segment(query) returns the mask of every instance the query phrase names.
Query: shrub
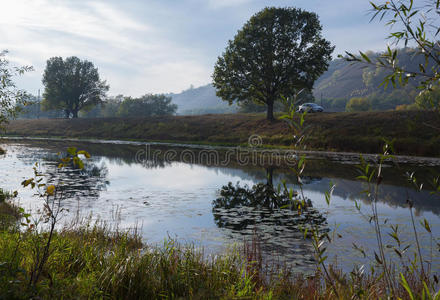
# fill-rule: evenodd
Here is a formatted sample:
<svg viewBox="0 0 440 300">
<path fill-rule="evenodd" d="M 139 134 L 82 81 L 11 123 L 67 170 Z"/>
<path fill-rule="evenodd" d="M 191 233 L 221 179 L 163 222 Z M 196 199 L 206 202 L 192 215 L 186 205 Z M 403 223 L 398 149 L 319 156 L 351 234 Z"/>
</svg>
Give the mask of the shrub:
<svg viewBox="0 0 440 300">
<path fill-rule="evenodd" d="M 366 98 L 358 97 L 354 97 L 349 100 L 346 106 L 346 111 L 350 112 L 359 111 L 366 111 L 371 110 L 371 105 L 370 101 Z"/>
</svg>

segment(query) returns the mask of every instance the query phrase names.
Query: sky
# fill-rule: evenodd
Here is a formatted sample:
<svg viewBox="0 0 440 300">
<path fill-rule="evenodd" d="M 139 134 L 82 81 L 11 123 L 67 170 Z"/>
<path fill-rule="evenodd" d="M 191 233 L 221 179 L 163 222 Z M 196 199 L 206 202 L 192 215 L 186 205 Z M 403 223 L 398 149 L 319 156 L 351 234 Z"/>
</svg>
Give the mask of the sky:
<svg viewBox="0 0 440 300">
<path fill-rule="evenodd" d="M 196 87 L 210 83 L 214 64 L 225 48 L 228 42 L 251 16 L 267 6 L 296 7 L 318 13 L 323 29 L 323 36 L 336 46 L 334 57 L 347 51 L 353 52 L 371 50 L 379 51 L 385 48 L 388 32 L 383 23 L 377 21 L 369 22 L 371 17 L 369 0 L 179 0 L 1 0 L 0 21 L 0 50 L 8 50 L 8 60 L 15 65 L 32 65 L 35 71 L 26 74 L 17 80 L 19 87 L 37 95 L 39 89 L 43 90 L 41 79 L 48 58 L 55 56 L 74 56 L 91 61 L 98 69 L 102 78 L 110 85 L 110 95 L 123 94 L 129 96 L 138 96 L 149 93 L 179 93 L 192 85 Z"/>
</svg>

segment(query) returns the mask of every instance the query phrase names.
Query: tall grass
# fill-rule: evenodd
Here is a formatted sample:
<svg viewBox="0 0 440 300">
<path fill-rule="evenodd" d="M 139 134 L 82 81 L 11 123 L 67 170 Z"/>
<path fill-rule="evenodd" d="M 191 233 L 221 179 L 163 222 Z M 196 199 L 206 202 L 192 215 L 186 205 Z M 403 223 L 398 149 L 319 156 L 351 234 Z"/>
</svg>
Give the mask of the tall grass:
<svg viewBox="0 0 440 300">
<path fill-rule="evenodd" d="M 0 231 L 0 299 L 28 299 L 35 296 L 44 299 L 98 299 L 102 298 L 117 299 L 229 299 L 237 298 L 252 299 L 362 299 L 385 298 L 390 295 L 385 277 L 378 273 L 369 274 L 356 270 L 346 275 L 329 265 L 332 283 L 320 272 L 308 277 L 295 273 L 294 269 L 281 268 L 267 272 L 261 261 L 258 239 L 254 239 L 242 249 L 235 249 L 221 255 L 205 256 L 202 250 L 190 245 L 182 245 L 172 240 L 164 241 L 163 246 L 152 246 L 144 245 L 136 231 L 120 231 L 98 222 L 94 223 L 89 222 L 70 228 L 65 228 L 55 232 L 53 236 L 50 256 L 36 285 L 28 285 L 33 264 L 33 252 L 39 239 L 34 238 L 35 232 L 21 232 L 14 230 Z M 424 287 L 417 278 L 408 273 L 405 277 L 413 294 L 423 293 Z M 403 285 L 398 285 L 394 293 L 394 297 L 408 298 L 408 293 Z"/>
<path fill-rule="evenodd" d="M 38 242 L 44 243 L 44 239 L 35 238 L 36 233 L 30 231 L 22 233 L 12 230 L 0 232 L 0 294 L 5 299 L 14 298 L 21 299 L 37 296 L 44 298 L 101 298 L 124 299 L 189 298 L 201 299 L 263 296 L 265 292 L 261 285 L 256 286 L 256 271 L 249 272 L 238 251 L 232 251 L 224 255 L 205 257 L 203 251 L 192 246 L 183 246 L 172 240 L 165 241 L 162 247 L 150 247 L 142 244 L 136 232 L 123 232 L 113 230 L 102 224 L 93 224 L 87 223 L 72 229 L 64 229 L 54 233 L 51 246 L 51 254 L 37 283 L 33 286 L 28 285 L 32 271 L 34 254 Z"/>
</svg>

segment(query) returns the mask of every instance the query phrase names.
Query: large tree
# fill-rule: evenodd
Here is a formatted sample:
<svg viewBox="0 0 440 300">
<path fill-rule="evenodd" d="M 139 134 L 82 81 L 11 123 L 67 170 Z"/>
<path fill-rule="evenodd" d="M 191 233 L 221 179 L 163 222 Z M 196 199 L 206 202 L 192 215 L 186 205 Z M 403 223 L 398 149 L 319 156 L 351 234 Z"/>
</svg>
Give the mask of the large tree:
<svg viewBox="0 0 440 300">
<path fill-rule="evenodd" d="M 314 81 L 326 70 L 334 48 L 321 35 L 321 26 L 317 14 L 294 8 L 279 8 L 271 7 L 266 8 L 254 15 L 250 19 L 229 43 L 224 53 L 219 57 L 214 69 L 213 84 L 217 90 L 217 95 L 230 103 L 237 101 L 253 101 L 267 106 L 267 119 L 274 120 L 273 113 L 274 102 L 282 97 L 291 97 L 295 90 L 304 89 L 312 89 Z"/>
<path fill-rule="evenodd" d="M 54 109 L 63 109 L 67 118 L 71 115 L 77 119 L 79 110 L 86 110 L 102 102 L 109 88 L 105 81 L 101 81 L 99 75 L 98 71 L 91 62 L 74 57 L 69 57 L 64 60 L 60 57 L 53 57 L 49 59 L 43 76 L 43 82 L 45 89 L 43 96 L 43 109 L 47 110 Z"/>
</svg>

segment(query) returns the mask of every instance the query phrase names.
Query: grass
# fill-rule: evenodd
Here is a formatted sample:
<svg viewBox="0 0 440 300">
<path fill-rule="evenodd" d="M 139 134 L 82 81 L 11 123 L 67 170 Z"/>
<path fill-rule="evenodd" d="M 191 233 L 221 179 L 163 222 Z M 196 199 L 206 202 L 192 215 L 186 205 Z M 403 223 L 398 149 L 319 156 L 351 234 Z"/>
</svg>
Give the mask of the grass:
<svg viewBox="0 0 440 300">
<path fill-rule="evenodd" d="M 143 246 L 136 232 L 112 230 L 103 224 L 84 224 L 56 232 L 51 247 L 51 255 L 36 286 L 29 286 L 29 274 L 35 255 L 36 243 L 44 243 L 46 233 L 22 232 L 15 230 L 1 230 L 0 235 L 0 299 L 28 299 L 32 297 L 42 299 L 209 299 L 349 299 L 361 299 L 384 298 L 388 294 L 383 277 L 379 274 L 366 275 L 360 273 L 342 274 L 334 268 L 330 268 L 333 275 L 335 288 L 318 272 L 313 276 L 292 275 L 287 269 L 280 269 L 269 273 L 263 268 L 259 257 L 258 242 L 254 241 L 239 252 L 234 251 L 221 255 L 206 258 L 202 250 L 189 246 L 183 246 L 171 240 L 165 241 L 162 247 Z M 423 291 L 423 286 L 410 272 L 405 276 L 412 291 L 416 293 Z M 407 299 L 407 292 L 401 283 L 396 291 L 396 295 Z"/>
<path fill-rule="evenodd" d="M 50 258 L 44 269 L 43 276 L 34 288 L 28 286 L 28 274 L 33 261 L 35 243 L 41 241 L 35 234 L 28 232 L 21 236 L 18 232 L 3 231 L 0 235 L 0 295 L 6 298 L 23 299 L 36 296 L 46 299 L 58 298 L 71 299 L 94 299 L 98 298 L 123 299 L 157 299 L 172 298 L 211 299 L 245 297 L 258 298 L 269 294 L 261 284 L 257 287 L 254 275 L 246 272 L 241 258 L 236 251 L 227 255 L 217 256 L 206 259 L 201 251 L 189 246 L 182 246 L 172 241 L 165 242 L 163 247 L 148 247 L 141 244 L 139 238 L 135 233 L 112 231 L 103 226 L 88 224 L 72 229 L 61 230 L 54 235 Z M 274 286 L 270 293 L 281 293 L 282 286 Z"/>
<path fill-rule="evenodd" d="M 15 228 L 16 224 L 21 218 L 22 214 L 20 208 L 15 205 L 11 202 L 9 200 L 13 198 L 14 194 L 4 190 L 0 188 L 0 230 L 4 230 L 10 228 Z"/>
<path fill-rule="evenodd" d="M 284 121 L 268 122 L 263 114 L 231 114 L 227 115 L 176 116 L 142 118 L 114 118 L 80 119 L 70 120 L 60 119 L 17 120 L 10 122 L 6 129 L 7 135 L 14 136 L 89 138 L 149 141 L 178 142 L 217 145 L 246 145 L 250 136 L 256 134 L 261 136 L 265 146 L 282 147 L 290 146 L 292 140 L 291 131 Z M 367 153 L 382 153 L 383 138 L 390 139 L 395 138 L 395 154 L 427 156 L 440 156 L 440 116 L 434 112 L 428 111 L 389 111 L 382 112 L 327 113 L 313 114 L 307 115 L 307 122 L 311 127 L 310 133 L 307 143 L 309 149 L 333 151 L 347 151 Z"/>
</svg>

